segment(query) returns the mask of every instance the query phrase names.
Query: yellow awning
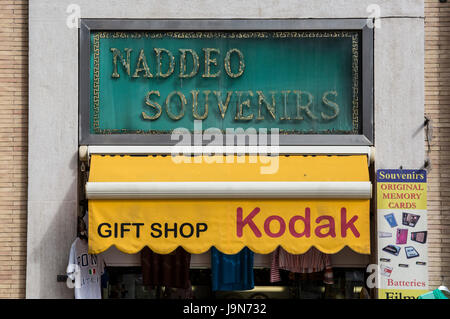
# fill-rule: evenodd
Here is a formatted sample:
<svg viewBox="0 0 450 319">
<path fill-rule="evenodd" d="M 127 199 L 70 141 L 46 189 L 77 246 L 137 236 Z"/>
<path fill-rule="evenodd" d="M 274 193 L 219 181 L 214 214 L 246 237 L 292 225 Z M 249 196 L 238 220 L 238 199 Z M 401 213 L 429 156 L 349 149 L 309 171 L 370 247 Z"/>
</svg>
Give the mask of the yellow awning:
<svg viewBox="0 0 450 319">
<path fill-rule="evenodd" d="M 313 246 L 326 253 L 336 253 L 346 245 L 359 253 L 370 254 L 369 200 L 371 191 L 366 156 L 284 156 L 260 158 L 256 160 L 250 156 L 214 157 L 201 158 L 177 156 L 110 156 L 92 155 L 87 190 L 89 201 L 89 253 L 98 254 L 113 245 L 125 253 L 138 253 L 145 245 L 158 253 L 168 253 L 180 246 L 192 253 L 203 253 L 213 246 L 227 254 L 234 254 L 246 246 L 256 253 L 269 254 L 279 245 L 289 252 L 295 254 L 303 253 Z M 274 169 L 263 172 L 261 163 Z"/>
</svg>

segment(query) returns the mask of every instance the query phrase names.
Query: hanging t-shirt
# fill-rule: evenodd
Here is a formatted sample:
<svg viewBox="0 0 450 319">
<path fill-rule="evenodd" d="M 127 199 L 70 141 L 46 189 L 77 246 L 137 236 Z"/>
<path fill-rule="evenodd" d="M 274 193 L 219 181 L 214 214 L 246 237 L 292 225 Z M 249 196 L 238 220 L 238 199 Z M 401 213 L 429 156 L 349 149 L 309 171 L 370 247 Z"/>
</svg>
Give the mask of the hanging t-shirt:
<svg viewBox="0 0 450 319">
<path fill-rule="evenodd" d="M 324 283 L 329 284 L 333 284 L 333 276 L 330 256 L 321 252 L 314 247 L 313 247 L 304 254 L 290 254 L 281 247 L 277 247 L 277 249 L 272 253 L 271 276 L 271 282 L 276 282 L 281 280 L 280 269 L 296 273 L 310 273 L 319 272 L 324 270 Z"/>
<path fill-rule="evenodd" d="M 188 288 L 190 284 L 189 272 L 191 255 L 181 247 L 179 247 L 169 254 L 158 254 L 152 251 L 148 247 L 144 247 L 141 252 L 141 259 L 143 279 L 144 285 L 151 286 L 162 286 L 174 288 Z"/>
<path fill-rule="evenodd" d="M 224 254 L 220 252 L 213 246 L 211 249 L 211 261 L 212 283 L 212 291 L 219 291 L 242 290 L 249 290 L 254 288 L 254 275 L 253 271 L 254 253 L 246 247 L 237 254 L 231 255 Z"/>
<path fill-rule="evenodd" d="M 77 237 L 71 246 L 68 265 L 66 273 L 71 280 L 75 280 L 74 287 L 75 285 L 75 299 L 101 299 L 101 276 L 104 271 L 104 262 L 102 256 L 92 255 L 88 254 L 88 242 Z"/>
</svg>

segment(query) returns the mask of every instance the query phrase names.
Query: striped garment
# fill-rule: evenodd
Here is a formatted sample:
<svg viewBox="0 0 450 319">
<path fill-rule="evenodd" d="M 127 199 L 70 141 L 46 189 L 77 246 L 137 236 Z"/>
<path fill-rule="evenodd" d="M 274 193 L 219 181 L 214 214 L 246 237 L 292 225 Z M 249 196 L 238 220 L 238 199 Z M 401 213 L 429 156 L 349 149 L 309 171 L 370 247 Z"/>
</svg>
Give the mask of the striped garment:
<svg viewBox="0 0 450 319">
<path fill-rule="evenodd" d="M 303 254 L 295 255 L 287 252 L 281 247 L 279 247 L 272 253 L 271 276 L 270 282 L 276 282 L 281 281 L 280 269 L 298 273 L 310 273 L 323 271 L 325 268 L 324 277 L 324 283 L 329 284 L 333 284 L 333 274 L 329 255 L 321 252 L 313 247 L 310 250 Z"/>
</svg>

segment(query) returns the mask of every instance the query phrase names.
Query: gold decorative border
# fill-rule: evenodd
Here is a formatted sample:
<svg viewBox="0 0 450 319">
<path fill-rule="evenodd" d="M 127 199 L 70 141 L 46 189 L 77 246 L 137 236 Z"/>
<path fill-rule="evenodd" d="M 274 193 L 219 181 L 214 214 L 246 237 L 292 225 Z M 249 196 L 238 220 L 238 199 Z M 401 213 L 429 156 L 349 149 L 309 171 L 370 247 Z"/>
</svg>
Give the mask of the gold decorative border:
<svg viewBox="0 0 450 319">
<path fill-rule="evenodd" d="M 201 38 L 208 39 L 220 38 L 229 39 L 269 38 L 330 38 L 334 37 L 338 38 L 347 37 L 353 37 L 358 32 L 354 31 L 282 31 L 264 32 L 260 31 L 252 32 L 227 32 L 205 31 L 197 32 L 193 31 L 187 32 L 173 32 L 169 31 L 165 32 L 158 32 L 142 31 L 138 32 L 134 31 L 127 32 L 121 31 L 105 31 L 101 32 L 95 32 L 102 38 L 108 38 L 115 39 L 119 38 L 124 39 L 143 39 L 141 38 L 150 39 L 160 39 L 166 37 L 181 39 L 197 39 Z"/>
<path fill-rule="evenodd" d="M 114 129 L 100 129 L 100 114 L 99 109 L 100 105 L 99 86 L 100 70 L 99 66 L 100 48 L 100 39 L 111 38 L 111 39 L 124 38 L 141 39 L 139 38 L 156 39 L 166 37 L 170 37 L 178 39 L 195 39 L 202 38 L 209 39 L 216 38 L 233 39 L 262 38 L 344 38 L 348 37 L 352 38 L 352 118 L 353 134 L 359 134 L 359 69 L 359 33 L 356 31 L 331 31 L 319 32 L 301 31 L 253 32 L 159 32 L 139 31 L 141 32 L 104 31 L 102 32 L 94 32 L 93 39 L 93 60 L 94 64 L 93 73 L 93 126 L 95 134 L 141 134 L 170 133 L 170 131 L 165 132 L 150 130 L 146 131 L 142 130 Z M 279 130 L 282 134 L 286 130 Z M 319 131 L 313 134 L 321 134 Z M 290 134 L 286 131 L 285 133 Z"/>
<path fill-rule="evenodd" d="M 352 117 L 353 123 L 353 134 L 359 134 L 359 37 L 357 33 L 352 36 L 352 78 L 353 82 L 352 87 L 353 94 L 352 107 L 353 119 Z"/>
<path fill-rule="evenodd" d="M 93 39 L 93 61 L 94 65 L 93 76 L 93 108 L 94 112 L 93 117 L 93 126 L 95 134 L 102 134 L 99 125 L 100 125 L 99 112 L 99 105 L 100 101 L 99 90 L 100 92 L 99 81 L 100 74 L 99 61 L 100 49 L 99 42 L 100 34 L 94 34 Z"/>
</svg>

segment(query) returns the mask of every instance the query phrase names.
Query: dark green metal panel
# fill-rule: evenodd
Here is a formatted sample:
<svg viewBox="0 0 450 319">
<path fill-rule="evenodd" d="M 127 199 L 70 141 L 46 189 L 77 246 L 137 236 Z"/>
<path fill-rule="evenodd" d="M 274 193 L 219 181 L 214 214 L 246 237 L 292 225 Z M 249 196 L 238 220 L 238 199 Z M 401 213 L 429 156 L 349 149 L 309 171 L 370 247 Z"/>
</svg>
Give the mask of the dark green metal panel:
<svg viewBox="0 0 450 319">
<path fill-rule="evenodd" d="M 91 35 L 90 110 L 90 134 L 167 133 L 181 126 L 192 131 L 194 127 L 193 99 L 197 96 L 197 118 L 202 118 L 202 129 L 217 128 L 224 130 L 228 128 L 278 128 L 283 134 L 360 134 L 360 34 L 356 31 L 274 32 L 159 32 L 141 31 L 99 32 L 93 31 Z M 190 49 L 198 55 L 199 67 L 195 76 L 188 78 L 180 78 L 180 49 Z M 174 71 L 169 77 L 157 77 L 157 56 L 155 48 L 162 48 L 171 52 L 174 58 Z M 205 48 L 217 49 L 211 55 L 211 59 L 216 59 L 217 64 L 210 63 L 210 74 L 221 73 L 216 77 L 205 77 Z M 227 52 L 237 48 L 242 54 L 242 60 L 235 49 L 230 55 L 230 75 L 237 74 L 242 70 L 242 74 L 234 78 L 228 75 L 224 62 Z M 148 66 L 148 74 L 143 70 L 134 75 L 142 49 Z M 161 74 L 169 69 L 169 56 L 161 52 Z M 192 56 L 186 55 L 186 73 L 190 73 L 194 66 Z M 218 106 L 218 94 L 223 105 L 230 95 L 226 112 Z M 122 63 L 127 61 L 127 48 L 129 53 L 130 76 Z M 111 48 L 119 50 L 123 59 L 118 56 L 114 65 L 114 53 Z M 208 96 L 208 113 L 205 117 L 205 100 Z M 172 97 L 167 106 L 166 99 L 171 93 Z M 159 91 L 155 93 L 147 97 L 149 91 Z M 116 68 L 119 77 L 113 77 Z"/>
</svg>

